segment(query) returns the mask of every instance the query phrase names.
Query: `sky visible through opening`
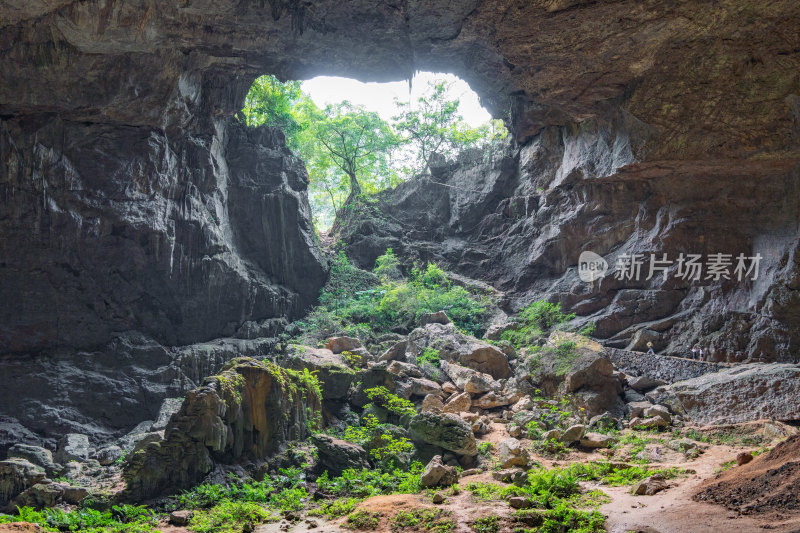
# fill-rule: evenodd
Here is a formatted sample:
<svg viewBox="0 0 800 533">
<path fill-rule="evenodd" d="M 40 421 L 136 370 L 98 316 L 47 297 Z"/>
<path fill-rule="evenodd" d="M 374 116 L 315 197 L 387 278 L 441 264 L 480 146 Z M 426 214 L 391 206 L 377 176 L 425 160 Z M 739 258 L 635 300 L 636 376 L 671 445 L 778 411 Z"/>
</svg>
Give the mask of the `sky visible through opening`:
<svg viewBox="0 0 800 533">
<path fill-rule="evenodd" d="M 383 119 L 388 121 L 398 113 L 393 101 L 395 97 L 403 103 L 415 102 L 427 87 L 429 81 L 444 79 L 453 83 L 449 96 L 460 100 L 459 111 L 466 122 L 472 127 L 477 127 L 489 121 L 492 117 L 480 104 L 477 94 L 472 91 L 466 82 L 451 74 L 420 72 L 413 77 L 411 94 L 407 81 L 384 83 L 366 83 L 347 78 L 322 76 L 302 82 L 302 90 L 309 95 L 316 105 L 322 108 L 329 104 L 335 104 L 347 99 L 352 103 L 362 105 L 368 110 L 377 112 Z"/>
</svg>

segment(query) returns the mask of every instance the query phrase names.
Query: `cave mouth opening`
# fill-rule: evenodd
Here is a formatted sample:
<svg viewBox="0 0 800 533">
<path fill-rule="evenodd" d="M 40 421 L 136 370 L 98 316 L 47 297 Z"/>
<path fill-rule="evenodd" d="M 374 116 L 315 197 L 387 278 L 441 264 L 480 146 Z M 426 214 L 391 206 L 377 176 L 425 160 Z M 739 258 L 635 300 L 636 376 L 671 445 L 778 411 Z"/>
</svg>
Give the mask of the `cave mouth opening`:
<svg viewBox="0 0 800 533">
<path fill-rule="evenodd" d="M 430 175 L 431 161 L 453 160 L 466 151 L 486 150 L 507 141 L 508 133 L 503 120 L 494 119 L 482 105 L 479 98 L 466 81 L 452 74 L 419 71 L 411 80 L 391 82 L 364 82 L 348 77 L 320 76 L 304 80 L 282 81 L 270 74 L 257 78 L 251 86 L 239 116 L 250 127 L 265 125 L 280 128 L 285 134 L 288 147 L 305 163 L 309 176 L 308 194 L 315 226 L 320 233 L 329 232 L 341 209 L 362 198 L 396 186 L 405 181 Z"/>
</svg>

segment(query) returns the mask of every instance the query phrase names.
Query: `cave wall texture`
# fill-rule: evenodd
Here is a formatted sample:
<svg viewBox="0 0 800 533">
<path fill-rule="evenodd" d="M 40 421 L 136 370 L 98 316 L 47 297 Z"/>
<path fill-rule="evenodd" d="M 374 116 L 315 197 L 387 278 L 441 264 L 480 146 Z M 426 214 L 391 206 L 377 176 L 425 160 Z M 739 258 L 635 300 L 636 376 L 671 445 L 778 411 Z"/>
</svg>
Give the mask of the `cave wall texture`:
<svg viewBox="0 0 800 533">
<path fill-rule="evenodd" d="M 636 328 L 658 333 L 663 346 L 699 339 L 768 359 L 798 360 L 800 277 L 797 258 L 800 133 L 800 18 L 796 1 L 484 0 L 444 1 L 158 0 L 0 0 L 0 364 L 17 372 L 2 371 L 0 391 L 20 391 L 9 380 L 24 380 L 22 373 L 52 376 L 27 397 L 0 392 L 0 425 L 35 424 L 37 409 L 18 407 L 28 401 L 60 405 L 59 420 L 96 420 L 97 436 L 120 430 L 134 422 L 110 405 L 100 418 L 62 389 L 82 383 L 63 379 L 89 362 L 119 359 L 128 391 L 147 412 L 164 389 L 180 390 L 200 377 L 196 364 L 187 370 L 185 353 L 206 353 L 209 340 L 268 338 L 311 304 L 327 274 L 309 222 L 305 168 L 286 150 L 279 131 L 243 129 L 234 118 L 253 79 L 264 72 L 295 80 L 330 73 L 376 81 L 410 78 L 416 70 L 449 71 L 467 80 L 493 115 L 506 119 L 519 145 L 490 172 L 443 173 L 481 193 L 438 195 L 446 225 L 432 233 L 410 208 L 398 213 L 418 226 L 419 254 L 442 259 L 458 270 L 493 282 L 513 296 L 512 308 L 547 291 L 585 315 L 598 314 L 598 332 L 620 344 L 632 343 Z M 573 275 L 579 249 L 591 248 L 611 258 L 630 244 L 649 252 L 770 252 L 768 273 L 757 286 L 655 284 L 627 287 L 604 281 L 592 298 Z M 216 350 L 233 354 L 232 341 L 219 341 Z M 114 390 L 105 378 L 95 376 L 94 387 Z M 367 262 L 375 246 L 355 247 Z M 402 189 L 408 201 L 421 192 Z M 158 354 L 136 362 L 140 351 Z"/>
</svg>

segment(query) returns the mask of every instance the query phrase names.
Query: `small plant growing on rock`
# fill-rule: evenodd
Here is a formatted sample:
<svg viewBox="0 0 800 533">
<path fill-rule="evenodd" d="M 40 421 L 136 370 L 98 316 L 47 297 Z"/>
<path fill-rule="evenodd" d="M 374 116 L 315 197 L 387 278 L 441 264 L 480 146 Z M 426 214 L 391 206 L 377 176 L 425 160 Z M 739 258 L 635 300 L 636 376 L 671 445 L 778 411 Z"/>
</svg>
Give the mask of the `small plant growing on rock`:
<svg viewBox="0 0 800 533">
<path fill-rule="evenodd" d="M 399 416 L 415 416 L 417 412 L 412 402 L 408 400 L 399 397 L 391 392 L 385 387 L 379 386 L 364 391 L 371 402 L 378 406 L 383 408 Z"/>
</svg>

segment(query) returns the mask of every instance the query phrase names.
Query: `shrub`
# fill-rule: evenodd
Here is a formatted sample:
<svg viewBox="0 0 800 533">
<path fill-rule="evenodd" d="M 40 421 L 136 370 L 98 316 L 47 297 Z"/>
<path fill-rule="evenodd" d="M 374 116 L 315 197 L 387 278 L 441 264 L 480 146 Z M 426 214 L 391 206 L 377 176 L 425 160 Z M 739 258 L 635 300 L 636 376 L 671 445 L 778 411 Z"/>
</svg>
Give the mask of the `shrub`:
<svg viewBox="0 0 800 533">
<path fill-rule="evenodd" d="M 190 521 L 189 529 L 201 533 L 241 533 L 246 530 L 252 531 L 255 525 L 274 519 L 272 514 L 259 504 L 250 502 L 240 502 L 225 500 L 207 510 L 195 511 Z"/>
<path fill-rule="evenodd" d="M 565 323 L 574 318 L 575 314 L 566 314 L 562 312 L 560 303 L 553 303 L 543 300 L 533 302 L 519 312 L 517 319 L 519 323 L 517 329 L 504 331 L 499 338 L 508 341 L 517 348 L 531 345 L 546 332 L 552 329 L 560 327 Z"/>
<path fill-rule="evenodd" d="M 391 519 L 391 527 L 392 531 L 403 531 L 407 530 L 433 532 L 438 533 L 449 533 L 455 529 L 455 522 L 452 520 L 450 511 L 439 509 L 413 509 L 408 511 L 400 511 Z"/>
<path fill-rule="evenodd" d="M 425 348 L 422 354 L 417 357 L 417 362 L 420 366 L 426 363 L 438 368 L 440 365 L 440 351 L 429 346 Z"/>
<path fill-rule="evenodd" d="M 399 397 L 391 392 L 384 386 L 378 386 L 364 391 L 370 401 L 376 405 L 385 409 L 399 416 L 413 416 L 417 414 L 413 402 Z"/>
</svg>

